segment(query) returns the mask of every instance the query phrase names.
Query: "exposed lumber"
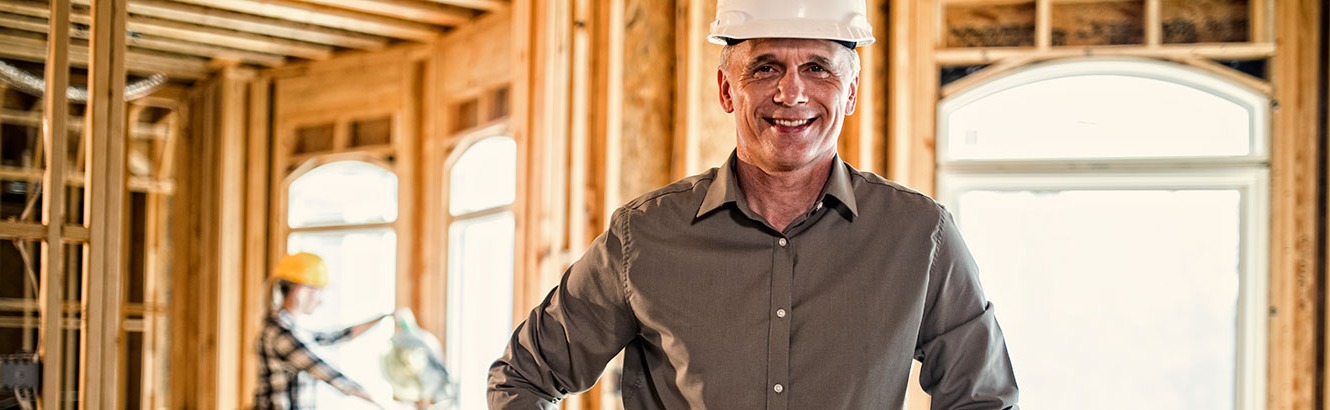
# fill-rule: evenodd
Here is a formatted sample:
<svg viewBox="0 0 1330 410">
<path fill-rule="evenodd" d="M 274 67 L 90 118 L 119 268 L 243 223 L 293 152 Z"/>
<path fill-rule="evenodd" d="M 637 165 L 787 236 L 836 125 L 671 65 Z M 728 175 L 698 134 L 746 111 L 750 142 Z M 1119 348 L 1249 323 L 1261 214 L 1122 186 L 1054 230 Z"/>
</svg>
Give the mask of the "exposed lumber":
<svg viewBox="0 0 1330 410">
<path fill-rule="evenodd" d="M 171 21 L 138 16 L 127 23 L 127 30 L 181 40 L 219 45 L 238 49 L 277 54 L 283 54 L 318 60 L 325 59 L 331 56 L 332 48 L 324 46 L 234 31 L 209 28 Z M 49 18 L 49 11 L 45 10 L 40 4 L 26 1 L 0 3 L 0 11 L 34 17 Z M 87 10 L 80 7 L 70 13 L 71 22 L 91 26 L 91 19 Z"/>
<path fill-rule="evenodd" d="M 1144 28 L 1145 38 L 1145 44 L 1148 46 L 1156 46 L 1162 43 L 1163 33 L 1163 29 L 1161 15 L 1161 0 L 1145 0 L 1145 24 Z"/>
<path fill-rule="evenodd" d="M 1029 57 L 1037 59 L 1049 59 L 1088 56 L 1130 56 L 1160 58 L 1176 58 L 1195 57 L 1224 60 L 1235 60 L 1267 58 L 1275 55 L 1275 43 L 1242 43 L 1236 44 L 1214 43 L 1212 44 L 1169 44 L 1153 47 L 1139 45 L 1123 46 L 1061 47 L 1044 50 L 1029 48 L 1005 48 L 941 49 L 936 51 L 936 62 L 941 66 L 987 64 L 1015 57 Z"/>
<path fill-rule="evenodd" d="M 509 7 L 508 1 L 503 0 L 428 0 L 437 3 L 473 9 L 488 11 L 493 11 Z"/>
<path fill-rule="evenodd" d="M 42 116 L 40 112 L 24 111 L 0 109 L 0 120 L 7 124 L 23 125 L 33 127 L 41 127 Z M 156 126 L 151 127 L 143 126 L 136 126 L 131 131 L 131 135 L 140 139 L 164 139 L 166 135 L 166 131 Z M 69 129 L 73 132 L 81 132 L 83 126 L 81 117 L 70 117 Z"/>
<path fill-rule="evenodd" d="M 132 31 L 189 41 L 214 44 L 241 49 L 274 54 L 282 54 L 317 60 L 328 59 L 332 54 L 332 47 L 239 32 L 196 26 L 191 24 L 151 18 L 139 17 L 130 22 L 129 27 Z"/>
<path fill-rule="evenodd" d="M 413 22 L 409 22 L 320 6 L 276 0 L 175 0 L 178 2 L 204 6 L 292 21 L 301 22 L 387 37 L 420 41 L 433 41 L 441 32 L 433 26 Z"/>
<path fill-rule="evenodd" d="M 387 42 L 384 38 L 308 24 L 299 23 L 233 12 L 158 0 L 136 0 L 129 5 L 129 10 L 132 15 L 145 16 L 177 21 L 224 29 L 240 31 L 314 43 L 363 50 L 378 50 L 386 46 Z M 73 0 L 77 4 L 86 4 L 89 0 Z"/>
<path fill-rule="evenodd" d="M 281 56 L 254 52 L 162 38 L 144 37 L 138 37 L 128 40 L 130 46 L 151 50 L 171 52 L 224 60 L 239 61 L 262 66 L 273 67 L 281 64 L 286 60 Z M 0 13 L 0 27 L 8 28 L 37 33 L 45 33 L 48 25 L 46 20 L 33 17 L 4 13 Z M 89 38 L 88 31 L 75 29 L 70 32 L 70 37 L 85 40 Z"/>
<path fill-rule="evenodd" d="M 455 26 L 467 23 L 472 17 L 472 13 L 460 8 L 417 2 L 397 0 L 296 0 L 306 3 L 337 7 L 355 11 L 404 20 L 447 26 Z"/>
<path fill-rule="evenodd" d="M 1319 92 L 1322 88 L 1320 72 L 1325 44 L 1320 44 L 1321 10 L 1326 6 L 1324 0 L 1274 0 L 1276 53 L 1270 62 L 1271 80 L 1274 86 L 1274 100 L 1280 104 L 1271 112 L 1272 125 L 1270 167 L 1270 265 L 1269 292 L 1270 298 L 1268 375 L 1266 409 L 1316 409 L 1319 374 L 1318 309 L 1324 302 L 1319 295 L 1325 288 L 1323 272 L 1318 272 L 1318 220 L 1318 197 L 1325 186 L 1319 183 L 1318 157 L 1326 147 L 1321 145 L 1324 138 L 1318 134 L 1320 115 L 1325 110 Z"/>
<path fill-rule="evenodd" d="M 86 114 L 89 131 L 82 134 L 90 140 L 92 153 L 88 169 L 89 185 L 85 204 L 90 235 L 84 266 L 84 317 L 80 345 L 81 355 L 80 364 L 81 403 L 91 408 L 117 408 L 123 388 L 119 371 L 122 361 L 120 353 L 124 340 L 121 335 L 124 272 L 127 266 L 126 217 L 128 202 L 126 186 L 127 122 L 124 97 L 125 79 L 127 0 L 97 0 L 92 3 L 90 47 L 92 61 L 88 74 L 89 99 Z"/>
<path fill-rule="evenodd" d="M 207 77 L 210 70 L 206 60 L 186 57 L 175 57 L 132 51 L 127 52 L 126 65 L 128 71 L 138 74 L 162 73 L 173 77 L 197 80 Z M 0 44 L 5 44 L 5 47 L 0 47 L 0 57 L 12 58 L 37 62 L 47 61 L 45 57 L 46 42 L 43 40 L 0 33 Z M 86 67 L 88 63 L 87 46 L 69 46 L 67 58 L 73 66 Z"/>
<path fill-rule="evenodd" d="M 40 286 L 38 298 L 44 312 L 60 312 L 65 279 L 65 257 L 66 249 L 62 240 L 64 233 L 66 191 L 64 184 L 52 181 L 64 181 L 67 164 L 67 120 L 69 113 L 69 104 L 64 91 L 69 83 L 68 75 L 72 51 L 69 47 L 69 0 L 51 0 L 49 11 L 51 22 L 48 37 L 50 44 L 49 50 L 45 41 L 40 41 L 39 53 L 45 51 L 47 56 L 42 59 L 46 65 L 45 85 L 47 97 L 43 99 L 46 126 L 42 128 L 42 138 L 46 149 L 42 189 L 42 222 L 47 228 L 46 236 L 41 243 Z M 42 387 L 40 407 L 45 410 L 59 410 L 62 406 L 62 381 L 66 363 L 64 333 L 62 323 L 64 314 L 41 314 L 38 355 L 42 361 Z"/>
</svg>

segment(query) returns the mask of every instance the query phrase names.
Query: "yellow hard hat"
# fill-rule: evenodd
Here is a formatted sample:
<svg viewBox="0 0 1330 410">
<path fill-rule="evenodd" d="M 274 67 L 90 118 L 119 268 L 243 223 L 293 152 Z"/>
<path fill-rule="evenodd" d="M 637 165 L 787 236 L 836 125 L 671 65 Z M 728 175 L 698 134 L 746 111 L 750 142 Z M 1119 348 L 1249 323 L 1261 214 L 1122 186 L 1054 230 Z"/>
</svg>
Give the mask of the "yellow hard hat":
<svg viewBox="0 0 1330 410">
<path fill-rule="evenodd" d="M 278 262 L 272 277 L 275 280 L 283 280 L 294 283 L 319 288 L 326 286 L 329 280 L 328 270 L 327 266 L 321 257 L 307 252 L 302 252 L 285 256 Z"/>
</svg>

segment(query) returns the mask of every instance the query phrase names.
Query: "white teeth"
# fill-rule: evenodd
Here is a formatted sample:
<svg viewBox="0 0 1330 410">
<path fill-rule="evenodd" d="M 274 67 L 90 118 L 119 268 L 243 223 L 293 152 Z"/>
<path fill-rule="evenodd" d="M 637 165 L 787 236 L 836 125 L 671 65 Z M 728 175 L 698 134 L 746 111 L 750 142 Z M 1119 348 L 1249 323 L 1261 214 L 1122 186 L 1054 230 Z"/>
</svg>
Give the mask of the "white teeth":
<svg viewBox="0 0 1330 410">
<path fill-rule="evenodd" d="M 813 119 L 797 120 L 790 120 L 774 119 L 773 122 L 778 125 L 783 126 L 791 127 L 800 126 L 810 123 Z"/>
</svg>

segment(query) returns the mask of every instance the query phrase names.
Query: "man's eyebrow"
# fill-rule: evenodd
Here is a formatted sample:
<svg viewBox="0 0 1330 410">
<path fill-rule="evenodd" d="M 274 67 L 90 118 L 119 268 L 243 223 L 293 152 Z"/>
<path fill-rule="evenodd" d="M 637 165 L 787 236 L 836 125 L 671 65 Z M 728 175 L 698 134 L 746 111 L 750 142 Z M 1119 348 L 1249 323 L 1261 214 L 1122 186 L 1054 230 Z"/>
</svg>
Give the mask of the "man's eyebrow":
<svg viewBox="0 0 1330 410">
<path fill-rule="evenodd" d="M 765 53 L 767 54 L 762 54 L 752 59 L 752 61 L 746 65 L 745 71 L 749 72 L 753 71 L 758 67 L 772 62 L 777 60 L 776 55 L 769 53 Z"/>
<path fill-rule="evenodd" d="M 779 60 L 774 54 L 766 53 L 757 56 L 745 67 L 747 71 L 754 71 L 757 67 L 779 61 Z M 812 64 L 813 63 L 829 68 L 834 66 L 834 65 L 831 59 L 821 55 L 813 55 L 808 58 Z"/>
</svg>

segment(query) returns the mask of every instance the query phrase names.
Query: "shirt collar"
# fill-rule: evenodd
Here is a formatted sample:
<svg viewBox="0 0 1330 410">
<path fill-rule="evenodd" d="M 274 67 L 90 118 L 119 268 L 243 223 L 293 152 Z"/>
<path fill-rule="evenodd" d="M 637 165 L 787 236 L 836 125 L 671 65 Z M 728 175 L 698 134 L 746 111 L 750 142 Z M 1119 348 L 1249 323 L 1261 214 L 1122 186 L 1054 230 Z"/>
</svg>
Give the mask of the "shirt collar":
<svg viewBox="0 0 1330 410">
<path fill-rule="evenodd" d="M 715 210 L 728 203 L 735 203 L 746 209 L 745 200 L 741 194 L 735 169 L 737 161 L 737 155 L 733 150 L 726 162 L 716 171 L 716 175 L 705 196 L 695 216 L 699 218 Z M 849 212 L 848 218 L 852 220 L 857 216 L 857 203 L 852 188 L 847 164 L 843 163 L 836 154 L 833 159 L 831 172 L 820 197 L 824 199 L 830 195 L 843 205 Z"/>
</svg>

